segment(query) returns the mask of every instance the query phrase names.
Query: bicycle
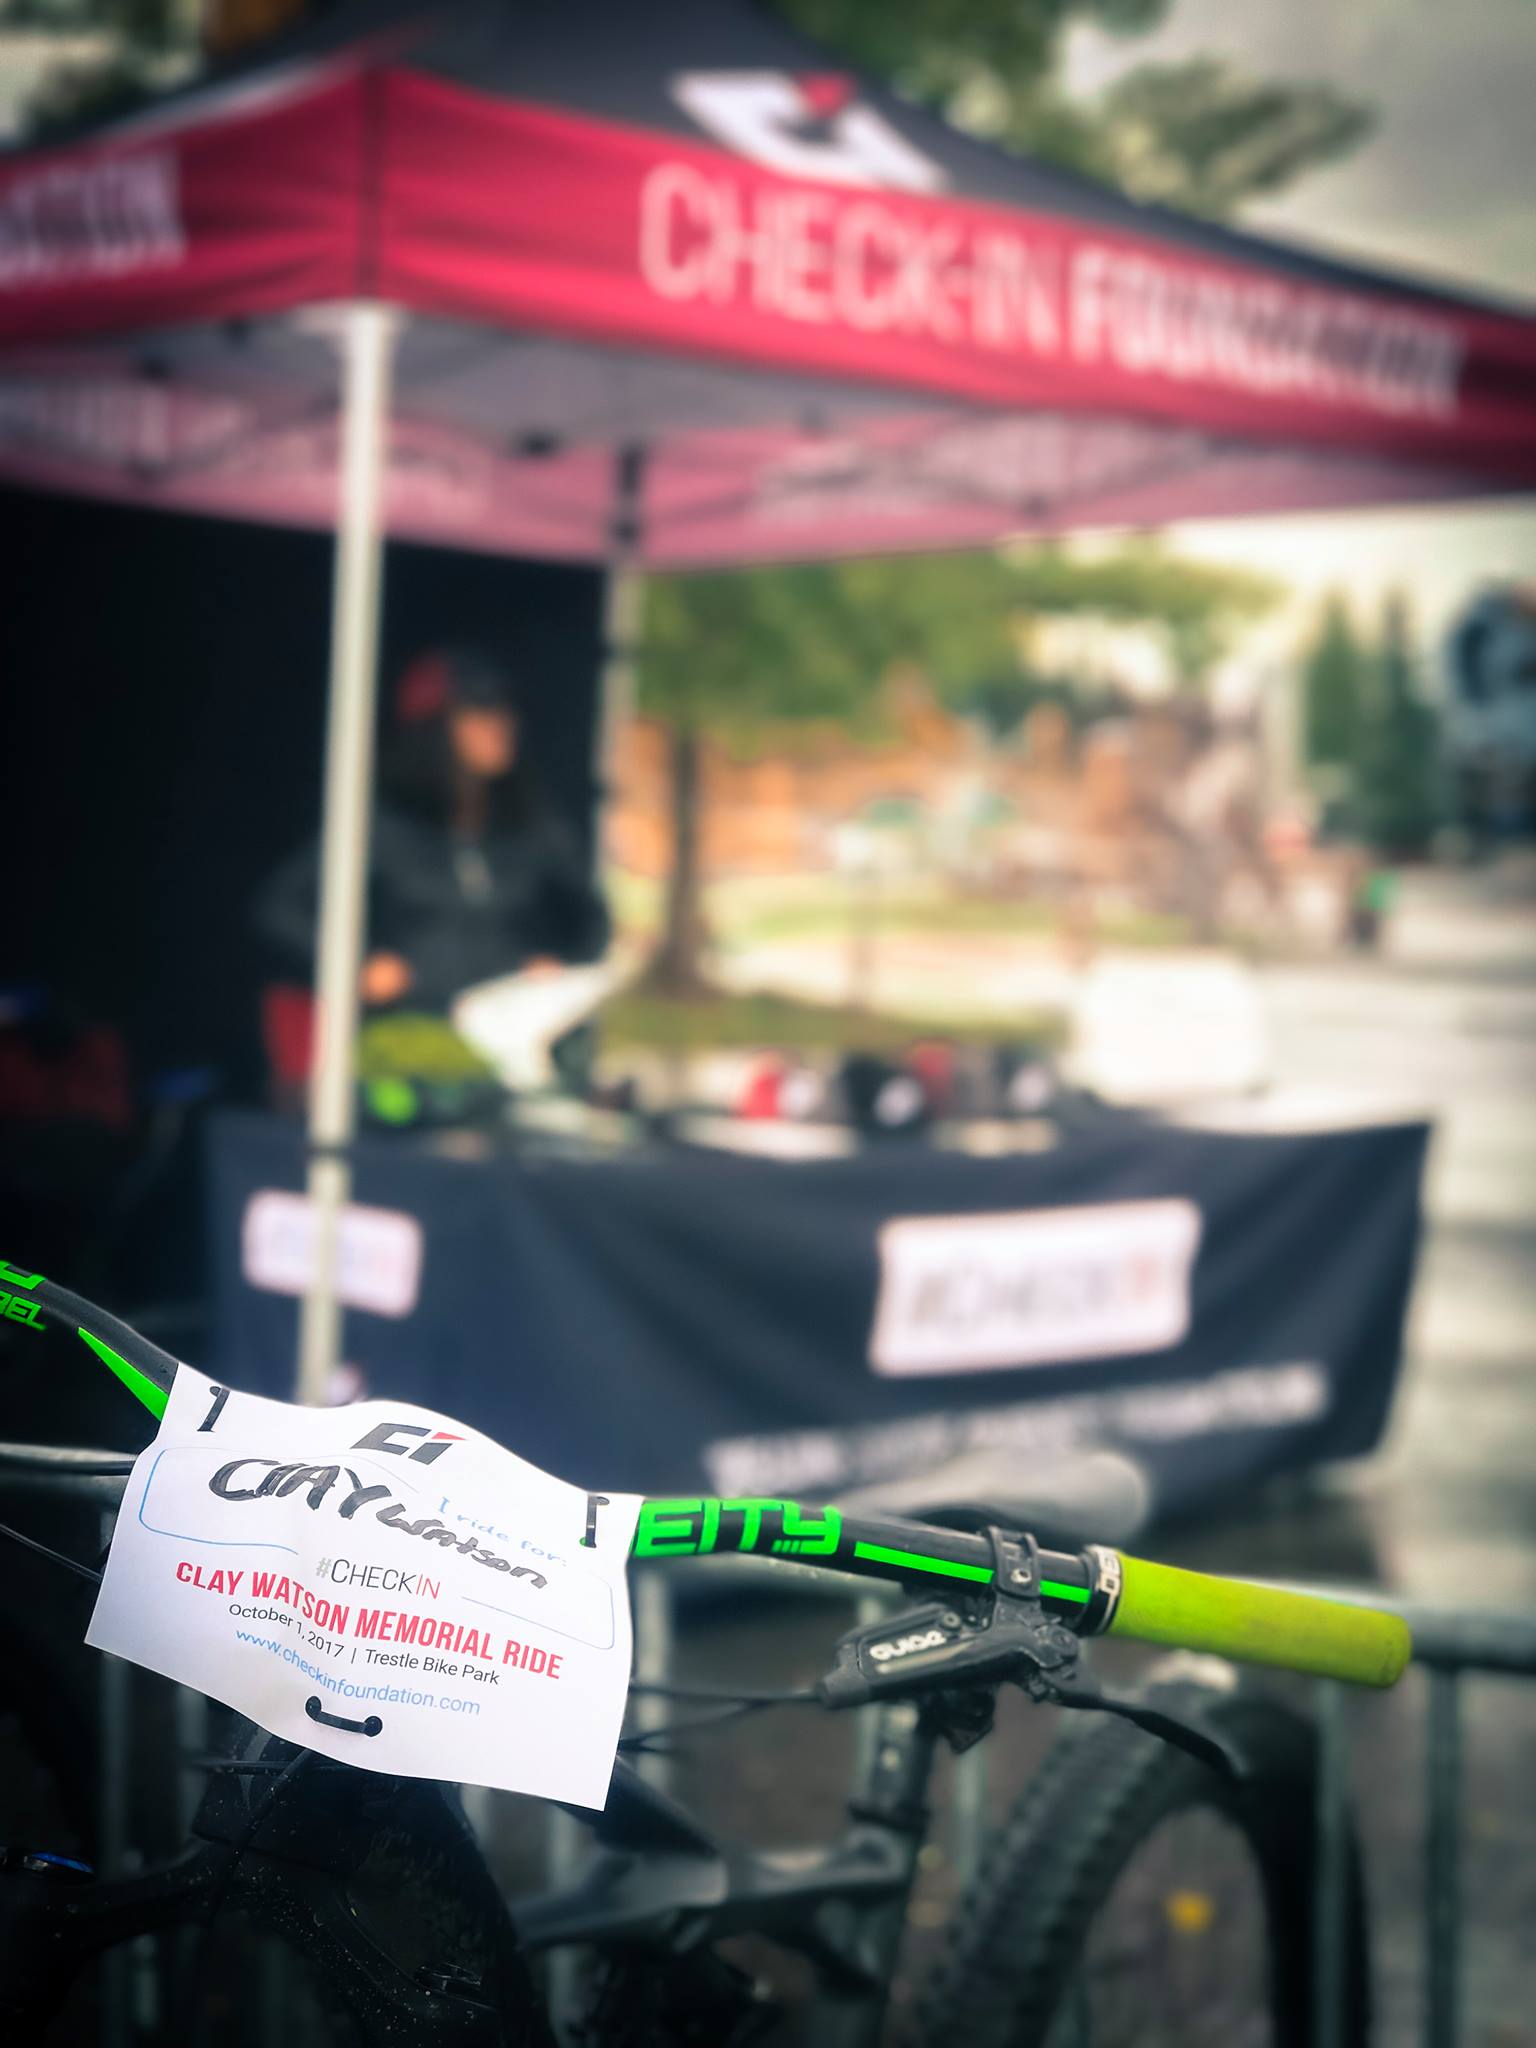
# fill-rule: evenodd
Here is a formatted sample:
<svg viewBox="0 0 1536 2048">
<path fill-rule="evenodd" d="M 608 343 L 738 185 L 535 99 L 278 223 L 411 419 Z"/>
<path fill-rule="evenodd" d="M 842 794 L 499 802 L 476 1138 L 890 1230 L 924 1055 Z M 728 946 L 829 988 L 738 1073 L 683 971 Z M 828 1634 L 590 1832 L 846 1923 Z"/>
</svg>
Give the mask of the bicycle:
<svg viewBox="0 0 1536 2048">
<path fill-rule="evenodd" d="M 724 1713 L 793 1705 L 875 1714 L 838 1841 L 799 1853 L 724 1842 L 619 1757 L 603 1812 L 568 1808 L 591 1832 L 588 1862 L 564 1888 L 504 1902 L 451 1787 L 334 1763 L 227 1712 L 184 1850 L 138 1873 L 106 1877 L 48 1844 L 12 1843 L 0 1857 L 0 2011 L 21 2039 L 36 2039 L 95 1956 L 155 1936 L 167 1951 L 170 2020 L 141 2039 L 190 2044 L 204 2036 L 222 1931 L 236 1915 L 309 1966 L 314 1996 L 286 2037 L 303 2042 L 312 2019 L 327 2040 L 553 2048 L 533 1960 L 571 1945 L 597 1958 L 579 2039 L 595 2048 L 732 2048 L 764 2038 L 775 2016 L 721 1944 L 750 1932 L 810 1959 L 819 1988 L 802 2037 L 817 2048 L 876 2048 L 928 1822 L 924 1799 L 940 1742 L 961 1751 L 990 1732 L 999 1687 L 1106 1718 L 1062 1738 L 996 1837 L 918 2010 L 917 2035 L 929 2048 L 1136 2047 L 1310 2048 L 1313 2020 L 1315 1743 L 1307 1721 L 1206 1671 L 1173 1673 L 1131 1694 L 1099 1690 L 1081 1672 L 1083 1642 L 1102 1633 L 1376 1685 L 1394 1683 L 1411 1650 L 1404 1624 L 1387 1614 L 1143 1562 L 1101 1546 L 1054 1552 L 975 1504 L 922 1522 L 886 1520 L 774 1501 L 647 1500 L 632 1552 L 650 1560 L 779 1548 L 780 1566 L 895 1582 L 909 1604 L 843 1633 L 817 1686 L 776 1693 L 652 1687 Z M 1170 1895 L 1136 1878 L 1188 1821 L 1220 1833 L 1261 1957 L 1259 1985 L 1222 1949 L 1192 2010 L 1176 1996 L 1159 2021 L 1146 1975 L 1107 1950 L 1144 1923 L 1155 1927 Z M 154 1415 L 163 1413 L 178 1361 L 103 1310 L 37 1276 L 0 1266 L 17 1314 L 74 1360 L 83 1342 Z M 134 1461 L 113 1453 L 0 1444 L 0 1472 L 31 1486 L 125 1483 Z M 1342 2039 L 1356 2048 L 1368 2038 L 1364 1920 L 1356 1870 L 1346 1919 Z M 90 1579 L 94 1568 L 5 1523 L 0 1534 Z M 34 1725 L 53 1710 L 23 1683 L 18 1694 Z M 226 1996 L 221 2038 L 239 2039 L 239 2008 Z M 807 1526 L 820 1531 L 813 1556 L 799 1555 Z"/>
</svg>

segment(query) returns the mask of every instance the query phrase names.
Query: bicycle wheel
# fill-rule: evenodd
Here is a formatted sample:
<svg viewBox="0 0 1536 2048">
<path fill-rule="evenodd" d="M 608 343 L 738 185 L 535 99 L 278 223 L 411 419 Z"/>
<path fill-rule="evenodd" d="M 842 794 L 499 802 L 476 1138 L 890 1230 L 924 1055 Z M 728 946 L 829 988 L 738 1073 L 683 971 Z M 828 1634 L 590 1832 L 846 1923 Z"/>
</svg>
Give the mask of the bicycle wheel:
<svg viewBox="0 0 1536 2048">
<path fill-rule="evenodd" d="M 922 2040 L 935 2048 L 1202 2048 L 1312 2048 L 1313 2020 L 1317 1745 L 1310 1722 L 1274 1702 L 1183 1685 L 1157 1688 L 1159 1702 L 1183 1713 L 1197 1707 L 1248 1760 L 1252 1775 L 1239 1786 L 1131 1724 L 1106 1718 L 1060 1739 L 994 1839 L 980 1876 L 955 1917 L 949 1952 L 938 1966 L 922 2004 Z M 1358 2048 L 1368 2040 L 1368 1974 L 1358 1858 L 1351 1837 L 1343 1944 L 1344 2040 Z"/>
</svg>

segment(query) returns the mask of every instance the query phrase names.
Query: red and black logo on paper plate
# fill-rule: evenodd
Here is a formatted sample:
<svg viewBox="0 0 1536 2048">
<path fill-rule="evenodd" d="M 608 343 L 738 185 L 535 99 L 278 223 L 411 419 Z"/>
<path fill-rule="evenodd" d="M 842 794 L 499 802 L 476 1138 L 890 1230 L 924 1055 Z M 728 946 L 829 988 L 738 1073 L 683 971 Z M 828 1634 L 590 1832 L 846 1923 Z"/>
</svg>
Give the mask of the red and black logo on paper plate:
<svg viewBox="0 0 1536 2048">
<path fill-rule="evenodd" d="M 944 170 L 914 146 L 882 113 L 858 100 L 856 81 L 837 73 L 792 74 L 768 70 L 679 73 L 671 82 L 673 96 L 695 122 L 734 152 L 786 175 L 848 185 L 932 193 L 946 183 Z"/>
<path fill-rule="evenodd" d="M 413 1462 L 434 1463 L 452 1444 L 464 1440 L 461 1436 L 442 1431 L 433 1432 L 415 1424 L 379 1423 L 352 1447 L 407 1457 Z M 415 1443 L 396 1439 L 418 1439 Z"/>
</svg>

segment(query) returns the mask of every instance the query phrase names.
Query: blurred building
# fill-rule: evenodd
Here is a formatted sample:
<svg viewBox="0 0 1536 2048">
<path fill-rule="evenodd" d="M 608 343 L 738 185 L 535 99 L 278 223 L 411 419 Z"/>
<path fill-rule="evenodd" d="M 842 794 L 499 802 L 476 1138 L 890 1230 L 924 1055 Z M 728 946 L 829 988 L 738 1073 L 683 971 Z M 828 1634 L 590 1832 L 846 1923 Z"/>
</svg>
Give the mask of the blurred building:
<svg viewBox="0 0 1536 2048">
<path fill-rule="evenodd" d="M 716 874 L 785 874 L 832 869 L 839 865 L 837 832 L 873 810 L 872 829 L 897 831 L 942 812 L 955 782 L 965 780 L 985 756 L 985 744 L 975 727 L 939 706 L 922 686 L 909 680 L 892 689 L 884 733 L 863 743 L 832 721 L 775 732 L 750 753 L 738 753 L 715 739 L 705 742 L 702 779 L 702 852 L 707 871 Z M 642 718 L 627 725 L 619 739 L 610 845 L 620 868 L 657 878 L 669 872 L 672 857 L 670 746 L 666 728 Z"/>
<path fill-rule="evenodd" d="M 1187 915 L 1200 929 L 1262 916 L 1274 886 L 1264 832 L 1263 734 L 1256 718 L 1220 719 L 1198 699 L 1126 700 L 1082 725 L 1057 703 L 1040 702 L 1006 740 L 993 740 L 979 723 L 948 710 L 910 675 L 892 685 L 880 736 L 865 740 L 832 723 L 770 733 L 748 754 L 706 741 L 700 783 L 701 853 L 711 877 L 861 872 L 920 875 L 1007 896 L 1065 902 L 1086 890 L 1131 907 Z M 672 858 L 671 749 L 665 727 L 639 719 L 624 730 L 617 754 L 610 846 L 619 868 L 655 880 L 668 874 Z"/>
</svg>

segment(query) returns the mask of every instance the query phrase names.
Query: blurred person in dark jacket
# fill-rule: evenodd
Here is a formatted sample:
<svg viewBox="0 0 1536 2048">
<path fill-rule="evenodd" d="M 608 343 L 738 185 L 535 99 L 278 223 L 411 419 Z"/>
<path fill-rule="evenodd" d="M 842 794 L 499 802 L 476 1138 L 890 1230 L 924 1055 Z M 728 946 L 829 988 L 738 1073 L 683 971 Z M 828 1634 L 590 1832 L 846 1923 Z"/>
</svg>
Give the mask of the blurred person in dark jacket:
<svg viewBox="0 0 1536 2048">
<path fill-rule="evenodd" d="M 550 1079 L 549 1046 L 596 1007 L 613 980 L 602 958 L 609 942 L 609 916 L 574 833 L 543 799 L 522 753 L 515 686 L 504 666 L 478 649 L 427 652 L 407 666 L 397 688 L 394 730 L 383 751 L 369 862 L 366 955 L 361 974 L 361 997 L 370 1014 L 410 1011 L 451 1018 L 517 1088 L 543 1085 Z M 313 959 L 318 896 L 319 847 L 311 845 L 290 858 L 264 886 L 255 908 L 260 932 L 286 967 L 308 975 Z"/>
</svg>

